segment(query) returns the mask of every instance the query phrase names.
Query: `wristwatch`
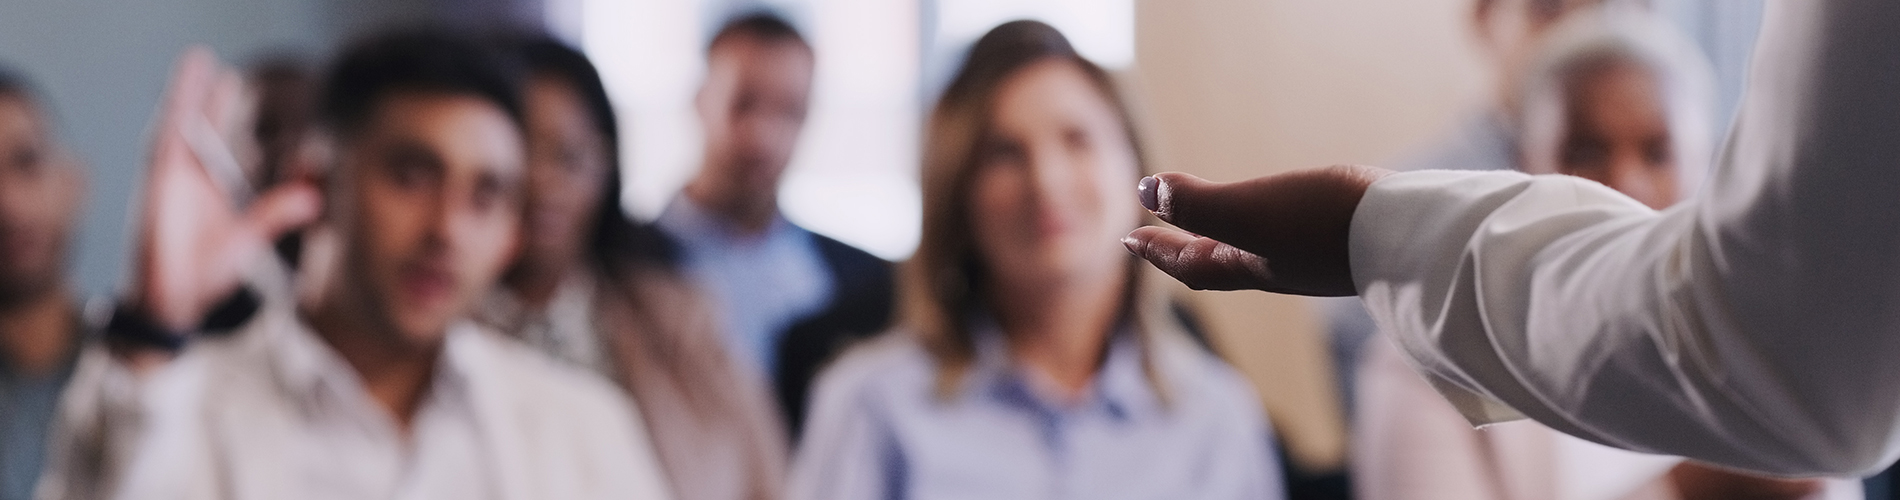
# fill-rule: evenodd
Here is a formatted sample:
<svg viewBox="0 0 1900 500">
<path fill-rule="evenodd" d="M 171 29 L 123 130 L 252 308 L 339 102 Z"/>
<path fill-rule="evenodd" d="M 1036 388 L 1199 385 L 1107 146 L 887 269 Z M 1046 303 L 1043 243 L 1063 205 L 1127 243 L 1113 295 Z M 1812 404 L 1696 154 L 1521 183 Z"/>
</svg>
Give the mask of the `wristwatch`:
<svg viewBox="0 0 1900 500">
<path fill-rule="evenodd" d="M 190 334 L 186 332 L 174 331 L 160 324 L 137 307 L 121 302 L 115 309 L 105 328 L 104 334 L 107 341 L 115 346 L 176 352 L 182 349 L 187 342 Z"/>
<path fill-rule="evenodd" d="M 235 291 L 210 311 L 194 331 L 175 331 L 160 324 L 139 308 L 128 303 L 120 303 L 115 309 L 105 328 L 104 335 L 109 342 L 122 347 L 176 352 L 182 350 L 194 335 L 219 336 L 227 334 L 248 322 L 260 308 L 261 300 L 255 292 L 246 286 Z"/>
</svg>

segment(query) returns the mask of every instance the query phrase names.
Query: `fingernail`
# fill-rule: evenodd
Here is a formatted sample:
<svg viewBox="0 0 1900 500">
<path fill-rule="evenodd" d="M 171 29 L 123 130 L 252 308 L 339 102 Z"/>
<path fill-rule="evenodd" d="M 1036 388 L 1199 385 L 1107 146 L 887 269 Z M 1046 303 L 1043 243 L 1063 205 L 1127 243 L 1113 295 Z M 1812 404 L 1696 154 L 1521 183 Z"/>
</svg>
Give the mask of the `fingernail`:
<svg viewBox="0 0 1900 500">
<path fill-rule="evenodd" d="M 1151 212 L 1158 211 L 1158 192 L 1159 180 L 1153 176 L 1145 176 L 1138 182 L 1138 195 L 1140 202 L 1145 209 Z"/>
<path fill-rule="evenodd" d="M 1133 255 L 1140 256 L 1139 250 L 1140 241 L 1135 238 L 1131 235 L 1127 236 L 1124 236 L 1121 240 L 1126 250 Z"/>
</svg>

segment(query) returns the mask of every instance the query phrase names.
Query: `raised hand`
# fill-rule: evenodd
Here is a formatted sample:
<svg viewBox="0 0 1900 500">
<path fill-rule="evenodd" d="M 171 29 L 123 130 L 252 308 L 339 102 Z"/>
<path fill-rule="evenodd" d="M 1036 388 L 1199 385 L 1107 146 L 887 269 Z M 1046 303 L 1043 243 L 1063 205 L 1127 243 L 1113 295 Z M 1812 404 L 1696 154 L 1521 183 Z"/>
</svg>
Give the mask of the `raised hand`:
<svg viewBox="0 0 1900 500">
<path fill-rule="evenodd" d="M 1137 229 L 1122 240 L 1129 250 L 1194 289 L 1221 290 L 1253 289 L 1281 293 L 1322 296 L 1356 295 L 1347 251 L 1353 213 L 1369 185 L 1391 171 L 1361 166 L 1335 166 L 1296 171 L 1231 183 L 1215 183 L 1182 173 L 1165 173 L 1143 179 L 1139 188 L 1142 205 L 1179 229 L 1150 226 Z"/>
<path fill-rule="evenodd" d="M 237 169 L 242 142 L 249 134 L 237 133 L 248 119 L 248 105 L 241 78 L 203 47 L 187 49 L 177 62 L 154 129 L 135 260 L 130 302 L 162 326 L 181 332 L 196 326 L 212 306 L 235 290 L 247 265 L 267 252 L 273 239 L 318 217 L 321 200 L 315 187 L 306 183 L 291 183 L 260 194 L 242 210 L 236 200 L 248 189 Z"/>
</svg>

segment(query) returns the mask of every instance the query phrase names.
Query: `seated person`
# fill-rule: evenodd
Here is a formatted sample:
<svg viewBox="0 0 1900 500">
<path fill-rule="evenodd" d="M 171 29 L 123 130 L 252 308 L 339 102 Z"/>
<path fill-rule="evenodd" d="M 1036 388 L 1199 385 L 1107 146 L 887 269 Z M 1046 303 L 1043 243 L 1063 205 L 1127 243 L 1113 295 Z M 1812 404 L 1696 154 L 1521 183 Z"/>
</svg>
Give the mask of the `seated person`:
<svg viewBox="0 0 1900 500">
<path fill-rule="evenodd" d="M 1797 481 L 1753 477 L 1667 457 L 1622 451 L 1568 436 L 1531 421 L 1504 423 L 1476 430 L 1407 365 L 1389 340 L 1372 341 L 1360 369 L 1354 454 L 1356 493 L 1366 499 L 1515 499 L 1614 500 L 1618 499 L 1859 498 L 1858 484 L 1850 481 Z M 1577 11 L 1557 27 L 1521 81 L 1518 136 L 1521 169 L 1530 173 L 1574 175 L 1598 181 L 1655 209 L 1666 208 L 1691 193 L 1711 160 L 1714 114 L 1709 70 L 1694 46 L 1662 20 L 1633 10 L 1593 8 Z"/>
<path fill-rule="evenodd" d="M 0 500 L 25 500 L 31 497 L 46 451 L 45 445 L 58 400 L 73 372 L 83 332 L 80 310 L 67 275 L 70 241 L 76 220 L 83 211 L 85 174 L 75 160 L 58 146 L 37 95 L 23 78 L 0 68 Z"/>
<path fill-rule="evenodd" d="M 40 492 L 42 498 L 667 498 L 656 463 L 629 401 L 602 378 L 565 366 L 465 319 L 472 303 L 495 284 L 516 248 L 521 215 L 525 151 L 518 69 L 486 46 L 444 33 L 413 30 L 370 38 L 345 49 L 326 79 L 319 112 L 337 151 L 321 205 L 340 247 L 322 296 L 303 307 L 270 300 L 236 335 L 191 340 L 188 331 L 214 302 L 237 287 L 243 266 L 265 261 L 272 238 L 318 215 L 319 196 L 312 187 L 293 183 L 268 190 L 237 214 L 215 176 L 240 171 L 215 148 L 234 100 L 236 83 L 207 52 L 194 51 L 181 60 L 156 137 L 131 294 L 106 328 L 117 356 L 92 350 L 63 405 L 57 451 Z M 127 363 L 186 340 L 193 342 L 170 360 Z M 82 380 L 97 387 L 80 393 Z"/>
<path fill-rule="evenodd" d="M 842 500 L 928 498 L 1257 499 L 1283 496 L 1270 432 L 1253 391 L 1237 373 L 1188 339 L 1117 238 L 1142 222 L 1140 211 L 1125 203 L 1125 191 L 1139 179 L 1142 163 L 1130 118 L 1107 73 L 1077 54 L 1059 31 L 1036 21 L 1017 21 L 995 28 L 978 41 L 933 112 L 925 144 L 923 239 L 904 276 L 908 325 L 845 355 L 820 377 L 803 443 L 796 456 L 788 490 L 789 498 Z"/>
<path fill-rule="evenodd" d="M 779 414 L 762 377 L 734 362 L 700 293 L 678 272 L 676 257 L 649 227 L 634 224 L 621 208 L 618 137 L 614 111 L 595 68 L 582 53 L 549 38 L 532 38 L 517 42 L 531 73 L 526 87 L 527 149 L 526 206 L 521 253 L 477 314 L 485 322 L 557 358 L 616 380 L 638 401 L 645 425 L 678 500 L 745 500 L 778 498 L 788 451 Z"/>
<path fill-rule="evenodd" d="M 888 328 L 893 308 L 893 272 L 889 263 L 859 249 L 799 227 L 782 216 L 778 204 L 779 182 L 791 161 L 806 119 L 815 61 L 812 47 L 790 23 L 767 11 L 735 17 L 718 30 L 707 47 L 707 73 L 695 101 L 705 139 L 702 167 L 654 223 L 677 243 L 686 274 L 710 296 L 734 359 L 771 381 L 789 430 L 795 435 L 803 418 L 811 379 L 847 345 Z"/>
</svg>

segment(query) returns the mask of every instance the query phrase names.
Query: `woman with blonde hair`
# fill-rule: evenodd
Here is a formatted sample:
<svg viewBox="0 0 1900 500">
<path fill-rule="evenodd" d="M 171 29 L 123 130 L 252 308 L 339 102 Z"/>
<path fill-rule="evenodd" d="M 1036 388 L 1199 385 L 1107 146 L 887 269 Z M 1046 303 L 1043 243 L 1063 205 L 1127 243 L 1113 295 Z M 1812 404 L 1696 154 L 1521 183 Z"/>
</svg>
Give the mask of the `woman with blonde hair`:
<svg viewBox="0 0 1900 500">
<path fill-rule="evenodd" d="M 1123 193 L 1142 176 L 1142 162 L 1130 118 L 1107 73 L 1077 54 L 1061 34 L 1042 22 L 1018 21 L 998 26 L 978 41 L 937 105 L 929 122 L 925 154 L 923 235 L 919 248 L 904 272 L 905 330 L 854 350 L 827 371 L 819 381 L 787 496 L 798 499 L 975 498 L 1278 498 L 1282 495 L 1268 427 L 1250 387 L 1218 359 L 1189 341 L 1117 240 L 1143 221 Z"/>
</svg>

